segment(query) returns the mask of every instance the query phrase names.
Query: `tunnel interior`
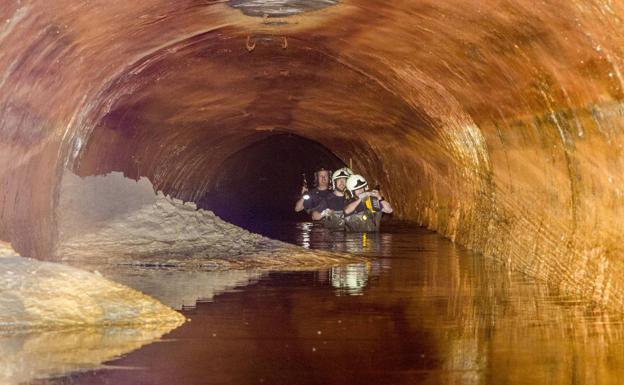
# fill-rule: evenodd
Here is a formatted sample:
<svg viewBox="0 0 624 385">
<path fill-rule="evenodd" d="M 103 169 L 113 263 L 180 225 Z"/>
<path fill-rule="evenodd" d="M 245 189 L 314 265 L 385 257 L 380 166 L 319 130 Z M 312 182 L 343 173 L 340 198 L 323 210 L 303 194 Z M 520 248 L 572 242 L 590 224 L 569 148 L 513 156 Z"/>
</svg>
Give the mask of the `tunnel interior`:
<svg viewBox="0 0 624 385">
<path fill-rule="evenodd" d="M 35 353 L 31 361 L 44 362 L 36 347 L 67 353 L 69 339 L 80 345 L 117 340 L 114 332 L 23 341 L 29 323 L 47 327 L 138 322 L 149 329 L 158 300 L 177 309 L 219 296 L 237 318 L 219 317 L 233 334 L 217 333 L 211 317 L 186 321 L 203 335 L 199 343 L 177 340 L 192 359 L 191 374 L 217 380 L 199 369 L 230 364 L 233 374 L 252 361 L 211 361 L 193 351 L 193 346 L 212 348 L 230 338 L 239 350 L 256 358 L 300 339 L 306 368 L 323 356 L 331 369 L 319 377 L 294 370 L 293 375 L 313 383 L 359 366 L 340 366 L 341 358 L 379 358 L 386 370 L 394 367 L 435 384 L 429 365 L 445 366 L 443 382 L 478 383 L 510 378 L 526 384 L 553 381 L 559 363 L 562 385 L 576 379 L 595 382 L 599 371 L 621 371 L 621 318 L 601 311 L 603 307 L 624 313 L 624 4 L 613 0 L 166 0 L 101 2 L 58 0 L 46 1 L 2 1 L 0 5 L 0 333 L 16 324 L 20 332 L 6 357 L 17 351 Z M 304 177 L 311 186 L 315 169 L 346 166 L 363 175 L 392 204 L 394 221 L 380 234 L 330 232 L 309 223 L 307 214 L 292 212 Z M 271 344 L 264 334 L 273 334 L 271 314 L 290 311 L 290 317 L 275 317 L 288 333 Z M 328 319 L 337 333 L 347 333 L 340 356 L 326 354 L 340 339 L 328 330 Z M 288 220 L 261 236 L 258 221 Z M 168 343 L 161 343 L 163 362 L 175 365 Z M 259 365 L 243 383 L 257 382 L 267 365 Z M 166 366 L 164 371 L 174 383 L 186 374 Z M 123 363 L 120 371 L 151 375 L 149 367 L 129 371 Z M 382 347 L 388 336 L 396 339 L 396 349 Z M 430 355 L 410 349 L 431 344 Z M 414 329 L 406 319 L 424 316 Z M 145 293 L 144 302 L 124 286 Z M 524 364 L 539 355 L 539 368 Z M 290 371 L 293 360 L 276 360 Z M 358 315 L 351 324 L 344 311 Z M 185 317 L 169 312 L 175 323 Z"/>
<path fill-rule="evenodd" d="M 293 140 L 327 154 L 326 161 L 353 162 L 353 168 L 382 189 L 395 208 L 395 216 L 430 228 L 461 245 L 589 298 L 624 306 L 623 249 L 624 240 L 622 94 L 624 59 L 621 20 L 624 10 L 620 3 L 586 0 L 570 2 L 492 1 L 485 6 L 479 2 L 399 1 L 188 1 L 174 4 L 166 1 L 116 3 L 105 9 L 90 3 L 22 6 L 18 1 L 0 8 L 6 24 L 0 30 L 0 40 L 7 49 L 0 54 L 0 107 L 3 113 L 0 160 L 8 165 L 1 171 L 0 236 L 24 255 L 51 260 L 58 237 L 56 219 L 62 176 L 67 169 L 83 178 L 119 171 L 132 180 L 148 179 L 154 189 L 174 198 L 218 210 L 233 221 L 248 215 L 241 207 L 224 207 L 225 194 L 248 206 L 270 210 L 266 199 L 245 200 L 264 196 L 265 187 L 254 186 L 254 195 L 242 181 L 224 178 L 222 171 L 242 168 L 262 179 L 262 171 L 275 170 L 276 164 L 252 161 L 269 153 L 282 154 L 279 143 Z M 311 164 L 288 161 L 288 174 L 278 179 L 291 182 Z M 286 192 L 277 181 L 270 187 Z"/>
<path fill-rule="evenodd" d="M 303 214 L 296 215 L 292 211 L 305 173 L 312 186 L 314 168 L 334 169 L 349 163 L 374 186 L 379 184 L 390 199 L 414 193 L 420 183 L 424 189 L 430 183 L 423 174 L 427 168 L 442 168 L 447 178 L 469 166 L 446 144 L 438 120 L 419 104 L 402 98 L 394 85 L 385 83 L 377 74 L 338 57 L 323 41 L 295 35 L 287 37 L 261 33 L 250 36 L 232 28 L 202 33 L 161 48 L 142 58 L 106 85 L 100 93 L 99 102 L 90 110 L 88 130 L 75 140 L 69 167 L 79 176 L 103 175 L 118 170 L 130 178 L 147 177 L 158 191 L 211 210 L 231 223 L 243 225 L 251 220 L 268 219 L 305 219 Z M 404 152 L 407 143 L 421 148 L 415 155 Z M 408 213 L 414 209 L 398 201 L 397 211 Z M 449 184 L 448 180 L 441 179 L 433 183 Z"/>
<path fill-rule="evenodd" d="M 320 169 L 335 170 L 346 165 L 321 144 L 290 134 L 275 134 L 250 145 L 227 158 L 219 167 L 206 194 L 198 200 L 198 207 L 210 210 L 225 220 L 247 229 L 250 222 L 274 221 L 304 221 L 309 219 L 305 212 L 293 212 L 294 203 L 300 196 L 300 191 L 304 178 L 309 189 L 314 186 L 314 173 Z"/>
</svg>

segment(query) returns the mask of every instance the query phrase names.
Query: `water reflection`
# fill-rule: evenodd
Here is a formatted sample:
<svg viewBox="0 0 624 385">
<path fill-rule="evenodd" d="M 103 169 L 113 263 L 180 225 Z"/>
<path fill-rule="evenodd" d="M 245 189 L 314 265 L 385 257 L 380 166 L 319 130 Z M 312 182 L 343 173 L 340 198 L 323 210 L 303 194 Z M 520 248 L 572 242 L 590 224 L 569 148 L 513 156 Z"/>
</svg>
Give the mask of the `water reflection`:
<svg viewBox="0 0 624 385">
<path fill-rule="evenodd" d="M 624 328 L 622 317 L 567 298 L 542 283 L 533 281 L 479 256 L 461 250 L 434 234 L 414 228 L 399 228 L 386 235 L 368 236 L 319 232 L 312 228 L 308 232 L 310 248 L 352 249 L 374 257 L 371 262 L 315 272 L 272 272 L 249 286 L 215 296 L 212 303 L 202 303 L 185 314 L 193 320 L 170 334 L 170 343 L 150 345 L 108 364 L 136 368 L 132 371 L 111 369 L 74 375 L 51 382 L 67 384 L 191 384 L 208 383 L 231 384 L 506 384 L 618 384 L 624 373 Z"/>
<path fill-rule="evenodd" d="M 337 294 L 358 295 L 362 294 L 362 290 L 366 285 L 368 280 L 369 268 L 369 264 L 353 264 L 351 265 L 331 268 L 330 273 L 330 280 L 333 287 L 337 289 Z"/>
<path fill-rule="evenodd" d="M 310 222 L 302 222 L 304 223 L 299 223 L 296 225 L 298 230 L 297 233 L 302 235 L 301 236 L 301 241 L 296 243 L 298 243 L 303 247 L 309 249 L 310 247 L 310 243 L 311 239 L 310 234 L 313 227 L 313 224 Z"/>
<path fill-rule="evenodd" d="M 350 253 L 354 254 L 372 256 L 387 256 L 391 254 L 392 237 L 392 233 L 350 233 L 342 231 L 329 230 L 320 225 L 308 222 L 292 224 L 296 230 L 293 237 L 293 232 L 289 231 L 280 233 L 278 229 L 283 228 L 284 224 L 264 224 L 259 228 L 252 227 L 252 229 L 274 238 L 297 244 L 309 249 L 316 249 Z"/>
<path fill-rule="evenodd" d="M 43 331 L 27 333 L 0 334 L 0 384 L 6 385 L 26 383 L 37 379 L 62 375 L 71 372 L 91 370 L 99 368 L 103 362 L 112 360 L 157 340 L 164 334 L 173 329 L 176 325 L 168 326 L 147 326 L 142 328 L 130 327 L 85 328 L 56 331 Z"/>
</svg>

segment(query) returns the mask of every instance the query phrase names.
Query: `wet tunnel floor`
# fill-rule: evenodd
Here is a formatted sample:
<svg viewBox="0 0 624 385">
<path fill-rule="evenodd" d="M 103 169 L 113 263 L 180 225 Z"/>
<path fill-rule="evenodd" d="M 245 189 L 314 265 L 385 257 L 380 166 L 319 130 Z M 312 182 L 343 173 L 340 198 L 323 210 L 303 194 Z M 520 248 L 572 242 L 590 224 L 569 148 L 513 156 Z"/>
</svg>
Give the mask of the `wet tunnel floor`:
<svg viewBox="0 0 624 385">
<path fill-rule="evenodd" d="M 382 234 L 373 235 L 330 233 L 302 223 L 265 225 L 260 230 L 266 234 L 307 247 L 352 252 L 372 257 L 370 263 L 314 272 L 275 272 L 263 275 L 257 282 L 216 295 L 211 302 L 199 302 L 195 308 L 184 310 L 184 314 L 192 320 L 154 343 L 106 363 L 103 369 L 35 382 L 61 384 L 436 384 L 618 384 L 624 374 L 624 331 L 623 318 L 561 296 L 546 286 L 459 248 L 434 233 L 409 226 L 388 226 Z"/>
</svg>

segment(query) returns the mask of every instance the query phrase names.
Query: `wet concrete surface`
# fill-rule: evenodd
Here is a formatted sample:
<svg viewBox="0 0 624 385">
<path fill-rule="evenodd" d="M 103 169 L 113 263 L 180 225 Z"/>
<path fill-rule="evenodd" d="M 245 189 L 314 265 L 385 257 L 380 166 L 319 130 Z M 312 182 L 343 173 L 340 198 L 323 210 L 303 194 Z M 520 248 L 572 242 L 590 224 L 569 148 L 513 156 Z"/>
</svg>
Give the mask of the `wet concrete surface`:
<svg viewBox="0 0 624 385">
<path fill-rule="evenodd" d="M 162 341 L 144 347 L 107 363 L 104 369 L 35 382 L 41 384 L 407 384 L 617 384 L 624 373 L 624 318 L 564 296 L 542 284 L 458 247 L 434 233 L 410 226 L 386 224 L 384 232 L 372 235 L 333 233 L 302 223 L 249 226 L 253 231 L 262 228 L 264 234 L 307 247 L 353 252 L 371 257 L 370 262 L 312 272 L 271 272 L 249 285 L 234 288 L 183 312 L 191 321 L 163 337 Z"/>
</svg>

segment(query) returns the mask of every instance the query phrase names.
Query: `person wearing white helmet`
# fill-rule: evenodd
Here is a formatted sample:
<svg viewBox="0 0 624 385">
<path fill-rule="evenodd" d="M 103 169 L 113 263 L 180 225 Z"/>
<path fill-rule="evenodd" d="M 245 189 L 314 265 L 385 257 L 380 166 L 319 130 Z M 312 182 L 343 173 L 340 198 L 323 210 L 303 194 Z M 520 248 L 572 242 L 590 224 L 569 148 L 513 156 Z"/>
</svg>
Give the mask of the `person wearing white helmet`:
<svg viewBox="0 0 624 385">
<path fill-rule="evenodd" d="M 302 186 L 301 193 L 301 198 L 295 203 L 295 212 L 299 212 L 306 209 L 306 212 L 311 213 L 319 208 L 326 198 L 331 195 L 330 184 L 330 171 L 323 168 L 315 172 L 315 187 L 309 191 L 306 185 Z"/>
<path fill-rule="evenodd" d="M 352 170 L 348 167 L 343 167 L 334 172 L 332 176 L 332 186 L 334 190 L 339 189 L 344 194 L 346 187 L 346 181 L 350 176 L 354 174 Z M 338 186 L 341 185 L 342 187 Z"/>
<path fill-rule="evenodd" d="M 332 178 L 333 193 L 325 198 L 324 204 L 319 205 L 316 210 L 312 212 L 312 220 L 320 220 L 324 218 L 330 218 L 336 214 L 343 217 L 343 213 L 345 204 L 345 191 L 347 178 L 353 174 L 352 170 L 347 167 L 343 167 L 333 173 Z"/>
<path fill-rule="evenodd" d="M 345 215 L 349 215 L 369 211 L 373 212 L 392 213 L 393 209 L 389 202 L 388 202 L 383 198 L 378 190 L 368 190 L 368 184 L 364 177 L 355 173 L 347 179 L 346 186 L 353 198 L 345 207 L 344 211 Z"/>
</svg>

